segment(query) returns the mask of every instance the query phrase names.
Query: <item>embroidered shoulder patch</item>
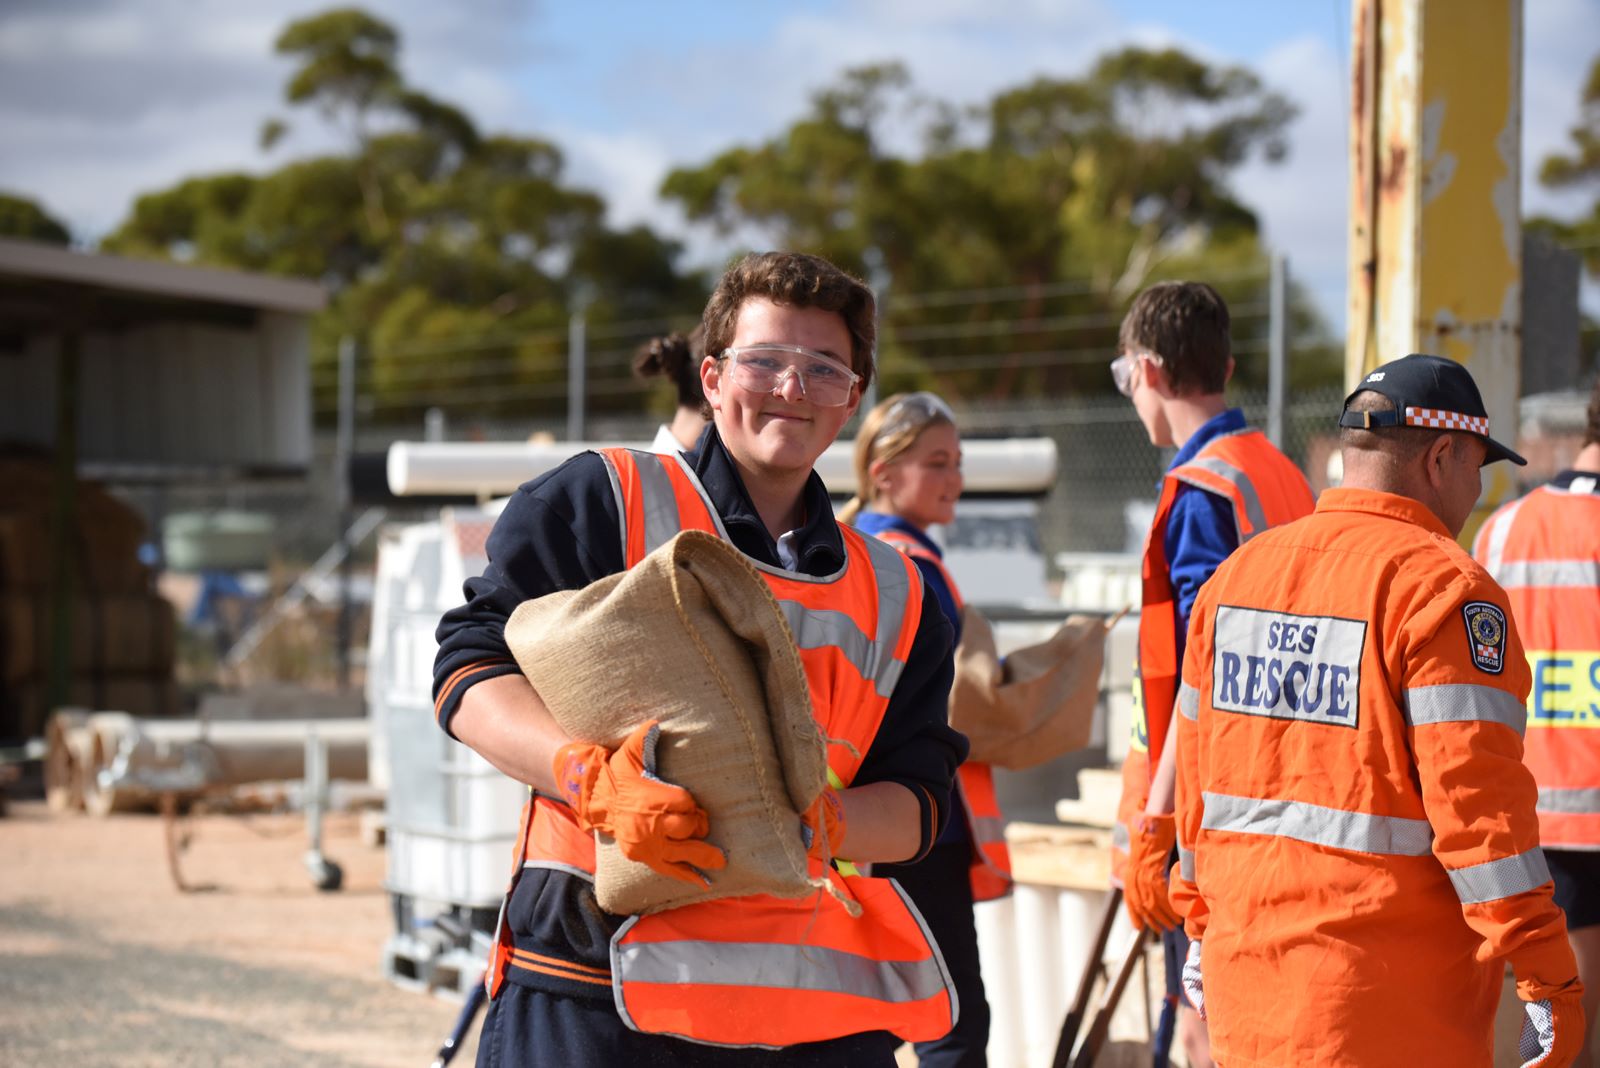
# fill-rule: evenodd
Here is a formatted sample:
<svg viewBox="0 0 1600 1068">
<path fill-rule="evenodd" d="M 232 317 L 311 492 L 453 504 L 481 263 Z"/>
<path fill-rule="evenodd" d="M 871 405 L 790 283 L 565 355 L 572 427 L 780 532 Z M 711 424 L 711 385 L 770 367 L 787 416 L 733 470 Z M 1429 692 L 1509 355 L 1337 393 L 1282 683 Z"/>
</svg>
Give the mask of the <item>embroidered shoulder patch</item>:
<svg viewBox="0 0 1600 1068">
<path fill-rule="evenodd" d="M 1503 670 L 1507 627 L 1505 613 L 1496 605 L 1485 602 L 1468 602 L 1462 609 L 1468 635 L 1470 650 L 1473 662 L 1480 670 L 1492 674 L 1500 674 Z"/>
</svg>

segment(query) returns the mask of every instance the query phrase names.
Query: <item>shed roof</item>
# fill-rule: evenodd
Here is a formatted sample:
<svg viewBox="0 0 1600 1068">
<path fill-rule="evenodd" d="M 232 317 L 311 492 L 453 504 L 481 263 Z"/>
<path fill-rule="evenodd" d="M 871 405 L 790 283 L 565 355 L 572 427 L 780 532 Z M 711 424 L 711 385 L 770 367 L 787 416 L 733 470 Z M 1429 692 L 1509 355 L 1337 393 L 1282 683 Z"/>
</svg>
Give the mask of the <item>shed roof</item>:
<svg viewBox="0 0 1600 1068">
<path fill-rule="evenodd" d="M 0 238 L 0 329 L 14 334 L 31 329 L 47 328 L 64 319 L 79 328 L 116 327 L 155 320 L 193 319 L 202 321 L 240 319 L 262 310 L 310 314 L 326 305 L 326 292 L 315 282 L 82 252 L 34 242 Z"/>
</svg>

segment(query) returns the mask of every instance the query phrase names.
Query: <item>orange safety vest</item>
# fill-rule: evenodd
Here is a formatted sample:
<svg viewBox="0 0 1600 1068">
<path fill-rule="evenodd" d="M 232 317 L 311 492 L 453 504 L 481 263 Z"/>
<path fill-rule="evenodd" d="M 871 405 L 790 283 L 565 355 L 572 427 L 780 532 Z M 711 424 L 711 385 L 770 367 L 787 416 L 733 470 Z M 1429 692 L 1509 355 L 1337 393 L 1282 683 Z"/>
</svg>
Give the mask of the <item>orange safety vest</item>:
<svg viewBox="0 0 1600 1068">
<path fill-rule="evenodd" d="M 974 901 L 987 901 L 1004 897 L 1010 892 L 1012 883 L 1010 857 L 1004 834 L 1005 820 L 996 795 L 992 768 L 988 764 L 968 760 L 957 769 L 956 791 L 969 827 L 974 847 L 969 873 Z M 942 575 L 955 603 L 958 616 L 965 605 L 953 577 L 939 556 L 907 533 L 891 529 L 872 535 L 892 545 L 912 558 L 930 561 Z"/>
<path fill-rule="evenodd" d="M 1519 759 L 1529 673 L 1503 592 L 1423 504 L 1394 494 L 1347 488 L 1325 491 L 1312 517 L 1261 535 L 1231 555 L 1202 589 L 1194 607 L 1176 719 L 1178 864 L 1171 881 L 1173 904 L 1203 948 L 1200 961 L 1213 1055 L 1223 1065 L 1491 1065 L 1496 1007 L 1508 961 L 1519 977 L 1559 984 L 1577 973 L 1538 839 L 1533 779 Z"/>
<path fill-rule="evenodd" d="M 777 1048 L 884 1029 L 908 1041 L 934 1040 L 950 1032 L 959 1012 L 953 981 L 925 922 L 895 880 L 862 876 L 846 861 L 827 867 L 812 859 L 812 875 L 828 877 L 837 892 L 862 907 L 855 918 L 838 898 L 825 892 L 792 901 L 763 894 L 701 902 L 625 920 L 612 938 L 610 974 L 525 953 L 501 937 L 489 975 L 492 994 L 510 964 L 612 987 L 618 1013 L 629 1028 L 715 1046 Z M 839 573 L 820 578 L 753 562 L 772 590 L 799 646 L 815 714 L 828 744 L 829 781 L 838 790 L 849 786 L 870 747 L 913 643 L 921 611 L 922 583 L 913 564 L 891 548 L 841 525 L 847 561 Z M 617 500 L 626 566 L 631 567 L 683 529 L 705 530 L 728 540 L 721 519 L 684 458 L 623 449 L 601 449 Z M 595 849 L 566 806 L 540 796 L 530 803 L 520 846 L 521 866 L 553 867 L 593 879 Z"/>
<path fill-rule="evenodd" d="M 1179 676 L 1176 602 L 1165 548 L 1166 527 L 1180 489 L 1187 485 L 1221 496 L 1232 503 L 1239 546 L 1265 530 L 1311 513 L 1316 501 L 1302 472 L 1257 429 L 1247 428 L 1211 439 L 1189 462 L 1167 472 L 1143 552 L 1138 651 L 1133 676 L 1133 711 L 1129 749 L 1122 767 L 1123 790 L 1112 835 L 1112 877 L 1120 885 L 1126 865 L 1131 828 L 1146 808 L 1151 780 L 1168 732 Z"/>
<path fill-rule="evenodd" d="M 1547 848 L 1600 850 L 1600 478 L 1582 474 L 1565 487 L 1547 485 L 1501 507 L 1482 525 L 1473 553 L 1507 591 L 1532 674 L 1523 757 L 1539 786 L 1538 807 L 1541 841 Z"/>
</svg>

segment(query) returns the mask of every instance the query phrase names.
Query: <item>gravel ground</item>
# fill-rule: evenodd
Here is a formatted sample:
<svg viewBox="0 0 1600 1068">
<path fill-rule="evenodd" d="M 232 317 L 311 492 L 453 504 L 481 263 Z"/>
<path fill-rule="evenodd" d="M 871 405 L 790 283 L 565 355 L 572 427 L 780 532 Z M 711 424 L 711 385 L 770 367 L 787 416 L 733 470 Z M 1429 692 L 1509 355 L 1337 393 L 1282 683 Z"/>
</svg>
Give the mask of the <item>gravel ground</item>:
<svg viewBox="0 0 1600 1068">
<path fill-rule="evenodd" d="M 192 834 L 181 862 L 185 882 L 208 889 L 183 894 L 175 888 L 167 869 L 162 820 L 133 814 L 100 820 L 50 814 L 42 804 L 24 802 L 0 820 L 0 1064 L 99 1066 L 239 1065 L 396 1066 L 428 1064 L 457 1016 L 458 1004 L 388 984 L 380 972 L 381 950 L 390 926 L 382 849 L 361 844 L 354 815 L 333 815 L 325 826 L 325 850 L 346 872 L 343 891 L 316 892 L 300 863 L 306 842 L 303 819 L 293 815 L 205 816 L 184 822 Z M 472 1064 L 475 1031 L 452 1066 Z"/>
</svg>

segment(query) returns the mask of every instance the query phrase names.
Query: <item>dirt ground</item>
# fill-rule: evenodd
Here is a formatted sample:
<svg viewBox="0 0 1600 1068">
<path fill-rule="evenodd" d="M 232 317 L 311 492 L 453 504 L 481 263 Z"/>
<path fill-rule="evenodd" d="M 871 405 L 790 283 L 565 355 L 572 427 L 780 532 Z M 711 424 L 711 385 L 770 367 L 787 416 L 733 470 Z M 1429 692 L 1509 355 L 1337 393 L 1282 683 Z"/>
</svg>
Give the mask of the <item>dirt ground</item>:
<svg viewBox="0 0 1600 1068">
<path fill-rule="evenodd" d="M 333 814 L 325 826 L 325 852 L 344 869 L 344 889 L 327 894 L 314 889 L 300 861 L 306 847 L 305 821 L 298 815 L 203 816 L 184 822 L 193 834 L 181 862 L 185 882 L 209 889 L 180 894 L 168 874 L 162 819 L 128 814 L 104 819 L 54 815 L 41 803 L 21 802 L 0 819 L 0 1064 L 114 1066 L 235 1065 L 400 1066 L 429 1064 L 458 1014 L 458 1003 L 393 986 L 381 976 L 381 950 L 391 926 L 388 895 L 382 889 L 384 850 L 361 843 L 356 815 Z M 473 1063 L 476 1028 L 451 1067 Z"/>
<path fill-rule="evenodd" d="M 356 815 L 334 814 L 325 825 L 325 851 L 344 869 L 344 889 L 326 894 L 314 889 L 301 861 L 307 843 L 301 815 L 199 816 L 182 822 L 192 834 L 180 864 L 185 883 L 206 888 L 184 894 L 175 887 L 167 869 L 164 822 L 157 816 L 125 815 L 102 819 L 51 814 L 41 802 L 20 802 L 0 822 L 0 1066 L 311 1066 L 378 1068 L 429 1064 L 459 1013 L 458 1002 L 396 987 L 381 976 L 381 950 L 391 926 L 382 847 L 363 844 Z M 1514 1065 L 1518 1004 L 1509 995 L 1502 1005 L 1496 1065 Z M 1113 1040 L 1098 1061 L 1105 1068 L 1149 1064 L 1147 1045 Z M 451 1066 L 471 1065 L 476 1051 L 476 1026 Z M 916 1058 L 904 1047 L 898 1061 L 911 1068 Z"/>
</svg>

